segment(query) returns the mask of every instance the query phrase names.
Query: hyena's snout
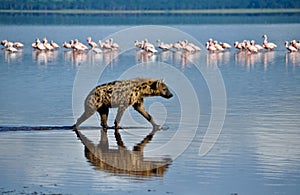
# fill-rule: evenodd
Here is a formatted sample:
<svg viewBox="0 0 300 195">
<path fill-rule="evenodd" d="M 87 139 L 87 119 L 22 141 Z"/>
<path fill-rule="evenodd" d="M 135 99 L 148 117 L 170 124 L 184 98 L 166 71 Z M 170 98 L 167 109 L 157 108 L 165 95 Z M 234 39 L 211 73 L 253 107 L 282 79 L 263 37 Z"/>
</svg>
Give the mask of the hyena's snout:
<svg viewBox="0 0 300 195">
<path fill-rule="evenodd" d="M 172 97 L 173 95 L 169 90 L 166 95 L 164 97 L 168 99 Z"/>
<path fill-rule="evenodd" d="M 161 96 L 168 99 L 174 96 L 173 95 L 167 88 L 163 90 L 161 94 Z"/>
</svg>

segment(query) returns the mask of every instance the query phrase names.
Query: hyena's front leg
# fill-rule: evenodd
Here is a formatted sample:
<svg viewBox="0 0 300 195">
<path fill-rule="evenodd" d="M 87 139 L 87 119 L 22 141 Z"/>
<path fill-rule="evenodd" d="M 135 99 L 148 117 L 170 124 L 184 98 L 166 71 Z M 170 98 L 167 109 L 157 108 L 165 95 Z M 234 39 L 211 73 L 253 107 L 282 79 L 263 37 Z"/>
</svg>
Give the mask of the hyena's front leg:
<svg viewBox="0 0 300 195">
<path fill-rule="evenodd" d="M 160 125 L 157 125 L 154 121 L 151 115 L 145 110 L 143 102 L 137 102 L 139 103 L 135 103 L 133 106 L 136 111 L 137 111 L 145 118 L 151 123 L 154 129 L 159 129 L 160 127 Z"/>
<path fill-rule="evenodd" d="M 120 126 L 119 125 L 123 114 L 126 109 L 126 107 L 121 105 L 121 106 L 118 107 L 118 109 L 114 124 L 115 124 L 115 128 L 116 130 L 120 128 Z"/>
</svg>

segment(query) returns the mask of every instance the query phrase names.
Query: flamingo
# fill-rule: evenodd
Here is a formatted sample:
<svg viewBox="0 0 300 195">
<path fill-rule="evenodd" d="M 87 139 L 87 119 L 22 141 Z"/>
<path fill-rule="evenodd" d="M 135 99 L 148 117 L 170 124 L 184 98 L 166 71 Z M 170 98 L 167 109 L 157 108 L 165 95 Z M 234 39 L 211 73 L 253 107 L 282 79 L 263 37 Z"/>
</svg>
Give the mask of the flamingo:
<svg viewBox="0 0 300 195">
<path fill-rule="evenodd" d="M 79 39 L 75 39 L 73 44 L 73 48 L 75 48 L 75 50 L 81 51 L 88 50 L 88 47 L 82 43 L 77 40 Z"/>
<path fill-rule="evenodd" d="M 267 36 L 265 33 L 262 37 L 264 38 L 263 45 L 264 48 L 268 50 L 274 50 L 277 46 L 275 43 L 269 42 L 268 43 Z"/>
<path fill-rule="evenodd" d="M 45 38 L 43 38 L 43 43 L 46 49 L 49 50 L 54 50 L 54 48 L 55 47 L 51 46 L 51 44 L 47 42 L 49 41 Z"/>
<path fill-rule="evenodd" d="M 97 53 L 102 53 L 102 50 L 99 48 L 98 47 L 97 43 L 92 41 L 91 38 L 92 37 L 87 37 L 87 41 L 90 46 L 91 46 L 91 50 L 96 53 L 99 54 Z"/>
<path fill-rule="evenodd" d="M 208 41 L 206 43 L 206 49 L 209 51 L 213 52 L 217 50 L 214 46 L 213 44 Z"/>
<path fill-rule="evenodd" d="M 159 40 L 155 41 L 158 43 L 158 47 L 163 50 L 170 50 L 168 49 L 172 48 L 173 45 L 172 44 L 168 44 L 164 43 Z"/>
<path fill-rule="evenodd" d="M 290 52 L 294 52 L 298 51 L 297 48 L 296 48 L 292 45 L 288 45 L 288 41 L 285 41 L 285 46 L 289 51 Z"/>
<path fill-rule="evenodd" d="M 71 47 L 73 50 L 77 50 L 75 47 L 74 40 L 70 40 L 69 43 Z M 68 46 L 67 44 L 66 46 Z"/>
<path fill-rule="evenodd" d="M 222 48 L 227 49 L 231 49 L 231 45 L 227 43 L 224 42 L 220 42 L 220 46 L 221 44 Z"/>
<path fill-rule="evenodd" d="M 112 49 L 112 50 L 116 50 L 120 47 L 119 46 L 118 44 L 113 42 L 113 38 L 110 38 L 109 41 L 110 45 Z"/>
<path fill-rule="evenodd" d="M 255 47 L 254 40 L 250 41 L 252 42 L 248 41 L 247 40 L 246 46 L 247 50 L 251 53 L 257 53 L 258 51 L 259 50 Z"/>
<path fill-rule="evenodd" d="M 37 45 L 39 41 L 40 42 L 39 38 L 36 38 L 35 42 L 34 42 L 31 44 L 32 48 L 37 49 Z"/>
<path fill-rule="evenodd" d="M 1 43 L 2 46 L 4 46 L 7 41 L 8 40 L 2 40 Z"/>
<path fill-rule="evenodd" d="M 296 42 L 296 40 L 292 40 L 291 42 L 292 46 L 296 48 L 298 51 L 300 48 L 300 42 Z"/>
<path fill-rule="evenodd" d="M 143 49 L 148 52 L 155 53 L 158 51 L 156 50 L 154 45 L 150 43 L 149 43 L 147 39 L 146 38 L 143 42 L 142 49 Z"/>
<path fill-rule="evenodd" d="M 213 43 L 213 39 L 211 38 L 209 38 L 207 42 L 210 44 L 208 45 L 212 45 Z"/>
<path fill-rule="evenodd" d="M 111 41 L 107 40 L 104 42 L 103 43 L 100 39 L 99 41 L 99 44 L 101 48 L 111 50 L 112 49 L 110 43 L 109 42 Z"/>
<path fill-rule="evenodd" d="M 91 37 L 87 37 L 87 41 L 89 45 L 91 48 L 95 48 L 98 47 L 97 43 L 92 41 Z"/>
<path fill-rule="evenodd" d="M 18 48 L 23 48 L 24 46 L 25 45 L 20 42 L 14 42 L 13 45 L 13 47 Z"/>
<path fill-rule="evenodd" d="M 251 44 L 253 41 L 253 44 L 257 49 L 259 51 L 263 49 L 265 48 L 263 46 L 259 44 L 255 44 L 255 41 L 253 40 L 252 39 Z"/>
<path fill-rule="evenodd" d="M 62 45 L 63 47 L 67 49 L 71 49 L 72 48 L 71 44 L 66 42 L 65 40 Z"/>
<path fill-rule="evenodd" d="M 190 45 L 189 45 L 187 40 L 185 40 L 181 42 L 181 45 L 184 50 L 191 53 L 195 52 L 195 49 Z"/>
<path fill-rule="evenodd" d="M 157 53 L 158 51 L 153 47 L 146 47 L 145 51 L 153 53 Z"/>
<path fill-rule="evenodd" d="M 173 44 L 172 43 L 172 48 L 176 49 L 177 50 L 181 49 L 182 47 L 180 43 L 180 41 L 177 42 Z"/>
<path fill-rule="evenodd" d="M 13 47 L 13 42 L 11 42 L 7 40 L 2 40 L 1 42 L 1 46 L 2 45 L 7 48 L 7 47 L 11 47 L 9 46 Z"/>
<path fill-rule="evenodd" d="M 243 50 L 247 50 L 247 45 L 246 47 L 248 40 L 243 40 L 243 42 L 241 42 L 241 45 Z"/>
<path fill-rule="evenodd" d="M 241 42 L 240 44 L 237 40 L 235 43 L 234 41 L 234 46 L 235 48 L 240 50 L 241 52 L 243 50 L 243 46 Z"/>
<path fill-rule="evenodd" d="M 137 40 L 134 42 L 134 45 L 138 48 L 142 49 L 143 44 L 144 43 Z"/>
<path fill-rule="evenodd" d="M 216 49 L 216 50 L 220 51 L 224 51 L 224 49 L 219 43 L 218 45 L 218 41 L 213 41 L 214 46 Z"/>
<path fill-rule="evenodd" d="M 13 43 L 8 41 L 3 45 L 5 46 L 7 51 L 12 52 L 14 53 L 18 51 L 17 49 L 13 47 Z"/>
<path fill-rule="evenodd" d="M 35 48 L 42 51 L 45 50 L 46 50 L 46 48 L 42 42 L 37 38 L 36 41 L 36 47 Z"/>
<path fill-rule="evenodd" d="M 50 44 L 54 49 L 56 49 L 60 48 L 60 46 L 52 40 L 51 39 Z"/>
</svg>

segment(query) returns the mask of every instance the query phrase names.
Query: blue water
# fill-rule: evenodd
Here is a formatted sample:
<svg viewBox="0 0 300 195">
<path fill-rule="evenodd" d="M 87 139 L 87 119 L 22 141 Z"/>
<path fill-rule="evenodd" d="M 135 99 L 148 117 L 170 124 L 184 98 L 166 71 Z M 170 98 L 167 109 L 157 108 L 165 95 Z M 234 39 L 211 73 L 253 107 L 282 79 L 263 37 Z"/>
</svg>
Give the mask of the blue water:
<svg viewBox="0 0 300 195">
<path fill-rule="evenodd" d="M 290 53 L 284 47 L 284 40 L 299 39 L 300 24 L 246 24 L 203 25 L 183 25 L 150 27 L 144 27 L 122 26 L 74 25 L 70 26 L 54 25 L 17 25 L 1 26 L 0 38 L 24 42 L 25 48 L 17 53 L 13 54 L 3 50 L 0 55 L 0 127 L 0 152 L 1 192 L 23 193 L 104 194 L 139 194 L 143 193 L 166 194 L 300 194 L 300 146 L 299 142 L 300 112 L 300 52 Z M 80 140 L 74 132 L 59 127 L 72 125 L 82 111 L 84 97 L 96 84 L 114 80 L 139 76 L 164 78 L 175 96 L 168 100 L 159 97 L 145 99 L 145 105 L 158 123 L 168 126 L 168 130 L 158 131 L 145 147 L 144 152 L 146 159 L 155 160 L 172 157 L 162 174 L 142 175 L 132 174 L 102 167 L 86 156 L 84 145 L 88 143 Z M 33 50 L 30 46 L 36 37 L 52 39 L 59 43 L 77 38 L 84 43 L 87 36 L 91 36 L 95 40 L 113 36 L 115 41 L 120 44 L 120 51 L 97 54 L 91 52 L 77 53 L 61 48 L 54 52 L 40 53 Z M 255 54 L 239 53 L 234 49 L 220 53 L 207 53 L 203 47 L 208 38 L 231 43 L 253 38 L 258 43 L 262 42 L 261 34 L 268 34 L 270 40 L 278 45 L 275 51 L 266 51 Z M 194 54 L 182 54 L 182 52 L 164 52 L 148 57 L 133 48 L 133 41 L 145 38 L 154 43 L 157 37 L 166 42 L 173 42 L 187 38 L 203 48 L 201 52 Z M 131 108 L 121 122 L 127 128 L 119 131 L 126 148 L 130 151 L 151 132 L 151 128 L 147 122 Z M 100 129 L 97 115 L 83 124 L 82 132 L 95 146 L 100 143 Z M 107 135 L 110 149 L 114 151 L 119 150 L 113 130 L 109 129 Z M 202 143 L 214 146 L 203 155 L 198 155 Z M 209 129 L 209 124 L 220 124 L 224 123 L 220 132 Z M 116 111 L 112 109 L 108 123 L 112 126 Z M 39 126 L 56 128 L 45 130 L 30 130 Z M 209 131 L 216 142 L 204 136 Z M 171 146 L 168 150 L 162 146 Z M 221 120 L 223 111 L 225 118 Z"/>
</svg>

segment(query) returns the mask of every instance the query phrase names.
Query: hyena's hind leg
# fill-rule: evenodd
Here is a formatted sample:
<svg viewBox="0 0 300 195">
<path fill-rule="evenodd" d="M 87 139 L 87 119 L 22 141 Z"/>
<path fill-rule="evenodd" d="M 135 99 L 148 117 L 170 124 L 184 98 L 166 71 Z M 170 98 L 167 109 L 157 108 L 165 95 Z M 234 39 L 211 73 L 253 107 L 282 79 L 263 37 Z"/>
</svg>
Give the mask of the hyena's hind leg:
<svg viewBox="0 0 300 195">
<path fill-rule="evenodd" d="M 107 121 L 109 110 L 109 108 L 108 107 L 103 105 L 103 106 L 100 107 L 97 111 L 99 114 L 101 118 L 101 126 L 102 126 L 104 130 L 108 130 L 106 129 L 108 128 Z"/>
</svg>

